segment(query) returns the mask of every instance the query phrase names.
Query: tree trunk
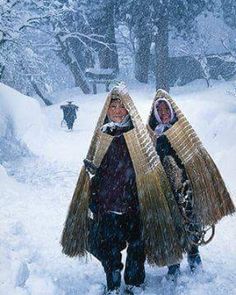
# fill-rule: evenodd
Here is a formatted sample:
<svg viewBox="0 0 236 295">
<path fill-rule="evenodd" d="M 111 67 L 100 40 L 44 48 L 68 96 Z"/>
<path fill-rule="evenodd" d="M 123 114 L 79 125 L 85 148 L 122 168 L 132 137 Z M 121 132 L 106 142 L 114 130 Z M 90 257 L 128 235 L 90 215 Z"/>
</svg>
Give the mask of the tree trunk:
<svg viewBox="0 0 236 295">
<path fill-rule="evenodd" d="M 42 99 L 45 104 L 46 105 L 48 106 L 52 105 L 52 102 L 50 101 L 46 98 L 44 96 L 40 90 L 37 85 L 33 80 L 31 76 L 30 81 L 32 86 L 37 95 Z"/>
<path fill-rule="evenodd" d="M 73 54 L 76 60 L 79 65 L 79 66 L 83 73 L 84 71 L 85 73 L 86 67 L 85 50 L 84 46 L 78 39 L 74 38 L 70 38 L 68 44 L 68 46 Z"/>
<path fill-rule="evenodd" d="M 80 87 L 84 94 L 90 94 L 91 92 L 88 82 L 87 82 L 83 72 L 80 67 L 78 63 L 75 61 L 69 63 L 69 67 L 71 71 L 74 76 L 75 81 L 75 85 L 76 87 Z"/>
<path fill-rule="evenodd" d="M 170 70 L 169 65 L 169 55 L 168 40 L 169 36 L 168 19 L 168 10 L 162 3 L 161 7 L 162 6 L 158 12 L 160 13 L 158 18 L 155 23 L 156 27 L 155 42 L 155 47 L 156 67 L 155 71 L 156 81 L 156 90 L 161 88 L 167 91 L 171 90 L 170 89 L 168 75 L 168 71 Z"/>
<path fill-rule="evenodd" d="M 2 79 L 3 73 L 5 69 L 5 66 L 4 65 L 0 65 L 0 81 Z"/>
<path fill-rule="evenodd" d="M 100 20 L 99 25 L 100 26 L 98 29 L 100 34 L 105 36 L 104 37 L 103 42 L 104 42 L 109 46 L 101 45 L 98 54 L 100 65 L 100 67 L 105 69 L 110 68 L 115 69 L 117 73 L 119 70 L 119 66 L 117 48 L 116 40 L 115 35 L 115 17 L 114 19 L 115 11 L 115 1 L 109 1 L 107 5 L 106 5 L 104 9 L 104 13 L 101 18 L 101 22 Z"/>
<path fill-rule="evenodd" d="M 141 34 L 143 35 L 136 36 L 137 40 L 137 46 L 135 54 L 135 77 L 139 82 L 148 83 L 149 65 L 150 57 L 151 37 L 151 36 L 147 31 L 146 34 Z"/>
<path fill-rule="evenodd" d="M 135 10 L 137 14 L 135 18 L 135 24 L 134 29 L 136 42 L 135 55 L 135 78 L 139 81 L 144 83 L 148 83 L 149 66 L 150 58 L 150 50 L 152 39 L 152 21 L 151 17 L 152 13 L 151 6 L 151 2 L 148 0 L 136 2 Z"/>
<path fill-rule="evenodd" d="M 26 76 L 28 79 L 31 85 L 35 92 L 42 100 L 45 104 L 45 105 L 49 106 L 52 105 L 52 102 L 46 98 L 45 98 L 43 94 L 39 88 L 37 84 L 34 80 L 32 76 L 33 75 L 26 75 Z M 23 61 L 22 63 L 21 61 L 21 66 L 23 73 L 27 74 L 26 66 Z"/>
<path fill-rule="evenodd" d="M 83 72 L 75 56 L 74 55 L 73 51 L 69 49 L 67 44 L 64 44 L 61 40 L 59 34 L 57 37 L 57 40 L 61 47 L 61 55 L 63 62 L 64 63 L 69 66 L 70 70 L 74 77 L 76 87 L 80 87 L 83 92 L 83 93 L 87 94 L 91 93 L 91 91 L 88 82 L 87 82 Z"/>
</svg>

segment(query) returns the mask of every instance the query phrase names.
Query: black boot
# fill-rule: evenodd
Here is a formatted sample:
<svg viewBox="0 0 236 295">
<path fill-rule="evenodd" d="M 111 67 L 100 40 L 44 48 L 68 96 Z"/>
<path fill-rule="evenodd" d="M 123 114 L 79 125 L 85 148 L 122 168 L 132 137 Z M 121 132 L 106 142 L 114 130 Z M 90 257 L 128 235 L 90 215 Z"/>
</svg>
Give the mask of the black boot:
<svg viewBox="0 0 236 295">
<path fill-rule="evenodd" d="M 119 269 L 113 271 L 112 272 L 106 273 L 107 283 L 107 294 L 119 294 L 119 291 L 121 283 L 121 273 Z M 112 292 L 113 291 L 115 292 Z"/>
<path fill-rule="evenodd" d="M 201 269 L 202 265 L 202 263 L 198 248 L 198 246 L 197 245 L 193 245 L 190 250 L 189 252 L 188 250 L 187 260 L 189 264 L 191 272 L 193 272 L 197 270 L 197 269 Z"/>
<path fill-rule="evenodd" d="M 168 272 L 166 276 L 167 281 L 168 280 L 175 281 L 178 277 L 180 274 L 180 264 L 176 264 L 174 265 L 168 266 Z"/>
<path fill-rule="evenodd" d="M 188 254 L 188 255 L 187 259 L 190 267 L 191 272 L 195 272 L 197 269 L 201 269 L 202 267 L 202 263 L 201 258 L 199 252 L 198 252 L 194 254 Z"/>
</svg>

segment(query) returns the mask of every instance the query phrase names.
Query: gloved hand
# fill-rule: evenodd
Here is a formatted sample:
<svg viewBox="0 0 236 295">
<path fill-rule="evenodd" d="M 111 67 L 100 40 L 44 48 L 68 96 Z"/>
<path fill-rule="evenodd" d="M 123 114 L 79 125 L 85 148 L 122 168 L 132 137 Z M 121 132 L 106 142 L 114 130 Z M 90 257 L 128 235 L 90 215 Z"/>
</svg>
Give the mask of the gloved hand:
<svg viewBox="0 0 236 295">
<path fill-rule="evenodd" d="M 90 174 L 91 177 L 95 175 L 98 168 L 97 166 L 93 164 L 90 160 L 86 159 L 84 159 L 84 162 L 83 160 L 85 167 L 86 171 Z"/>
<path fill-rule="evenodd" d="M 113 133 L 117 130 L 118 126 L 117 124 L 113 122 L 108 122 L 110 123 L 107 123 L 101 127 L 101 131 L 108 134 L 112 134 Z"/>
</svg>

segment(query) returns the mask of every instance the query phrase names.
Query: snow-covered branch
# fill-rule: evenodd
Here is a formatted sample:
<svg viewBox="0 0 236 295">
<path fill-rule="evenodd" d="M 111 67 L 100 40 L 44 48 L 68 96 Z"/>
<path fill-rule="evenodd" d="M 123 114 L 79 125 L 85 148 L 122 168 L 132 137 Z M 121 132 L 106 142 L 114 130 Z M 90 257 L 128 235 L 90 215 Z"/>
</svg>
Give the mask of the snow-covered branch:
<svg viewBox="0 0 236 295">
<path fill-rule="evenodd" d="M 236 62 L 236 51 L 232 49 L 229 45 L 226 45 L 226 40 L 222 39 L 221 38 L 221 42 L 223 46 L 230 54 L 234 59 Z"/>
</svg>

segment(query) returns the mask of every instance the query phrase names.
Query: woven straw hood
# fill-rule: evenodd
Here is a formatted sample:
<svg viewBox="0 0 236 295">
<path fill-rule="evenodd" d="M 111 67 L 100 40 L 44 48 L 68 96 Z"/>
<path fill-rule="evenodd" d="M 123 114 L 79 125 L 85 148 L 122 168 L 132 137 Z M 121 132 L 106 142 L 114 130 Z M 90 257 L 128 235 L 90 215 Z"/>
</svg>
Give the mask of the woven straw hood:
<svg viewBox="0 0 236 295">
<path fill-rule="evenodd" d="M 187 175 L 191 183 L 193 191 L 194 203 L 193 209 L 197 219 L 197 222 L 205 226 L 212 225 L 218 222 L 223 217 L 235 212 L 235 208 L 221 176 L 214 162 L 204 147 L 193 129 L 183 114 L 167 92 L 163 90 L 158 90 L 154 99 L 151 110 L 148 122 L 148 129 L 153 140 L 155 143 L 156 136 L 150 125 L 154 117 L 153 109 L 155 100 L 163 97 L 168 100 L 175 112 L 178 120 L 173 126 L 164 133 L 167 137 L 170 143 L 185 167 Z"/>
<path fill-rule="evenodd" d="M 143 123 L 129 94 L 123 89 L 116 87 L 109 93 L 99 119 L 93 136 L 87 156 L 87 159 L 91 161 L 97 166 L 99 166 L 107 150 L 113 139 L 113 136 L 103 133 L 100 128 L 104 123 L 109 105 L 112 98 L 117 98 L 121 99 L 131 118 L 134 128 L 123 134 L 134 166 L 143 227 L 143 234 L 148 263 L 155 264 L 161 266 L 173 264 L 181 259 L 183 251 L 179 241 L 175 224 L 180 224 L 181 220 L 180 216 L 176 214 L 172 217 L 171 212 L 175 210 L 169 207 L 176 207 L 170 186 L 155 150 L 153 143 L 146 128 Z M 89 192 L 89 177 L 83 165 L 81 170 L 72 200 L 70 205 L 61 240 L 63 251 L 66 255 L 73 256 L 85 256 L 88 248 L 88 214 Z"/>
</svg>

